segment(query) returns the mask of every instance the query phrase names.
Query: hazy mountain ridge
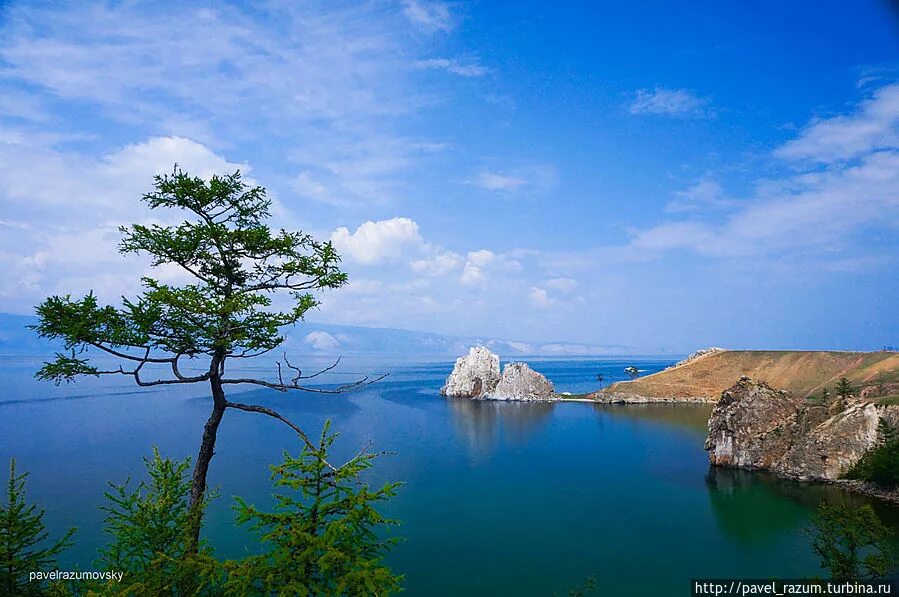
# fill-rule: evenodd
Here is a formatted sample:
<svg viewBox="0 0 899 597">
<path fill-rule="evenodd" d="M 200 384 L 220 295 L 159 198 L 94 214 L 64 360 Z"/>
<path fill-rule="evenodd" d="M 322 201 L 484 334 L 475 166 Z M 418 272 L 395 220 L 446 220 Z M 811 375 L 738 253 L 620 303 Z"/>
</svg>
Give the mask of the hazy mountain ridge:
<svg viewBox="0 0 899 597">
<path fill-rule="evenodd" d="M 588 356 L 636 354 L 634 347 L 615 345 L 604 346 L 567 342 L 530 342 L 482 337 L 465 337 L 390 328 L 372 328 L 311 322 L 304 322 L 288 332 L 283 349 L 295 354 L 433 356 L 453 357 L 463 354 L 470 346 L 484 345 L 505 358 L 519 356 Z M 37 318 L 33 316 L 0 313 L 0 355 L 45 355 L 62 349 L 61 343 L 43 340 L 26 326 L 36 324 Z"/>
</svg>

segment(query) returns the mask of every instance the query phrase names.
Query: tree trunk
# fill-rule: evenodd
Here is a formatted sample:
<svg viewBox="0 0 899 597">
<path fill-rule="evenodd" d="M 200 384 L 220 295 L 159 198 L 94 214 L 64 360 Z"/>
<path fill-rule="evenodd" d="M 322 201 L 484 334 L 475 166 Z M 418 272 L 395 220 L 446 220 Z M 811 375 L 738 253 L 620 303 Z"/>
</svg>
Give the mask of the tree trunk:
<svg viewBox="0 0 899 597">
<path fill-rule="evenodd" d="M 199 541 L 203 512 L 203 503 L 207 486 L 207 476 L 209 465 L 213 456 L 218 428 L 225 411 L 226 399 L 217 369 L 210 379 L 210 383 L 213 397 L 213 410 L 204 427 L 204 431 L 192 478 L 191 492 L 189 508 L 190 515 L 189 542 L 187 548 L 187 554 L 197 554 L 199 547 Z"/>
</svg>

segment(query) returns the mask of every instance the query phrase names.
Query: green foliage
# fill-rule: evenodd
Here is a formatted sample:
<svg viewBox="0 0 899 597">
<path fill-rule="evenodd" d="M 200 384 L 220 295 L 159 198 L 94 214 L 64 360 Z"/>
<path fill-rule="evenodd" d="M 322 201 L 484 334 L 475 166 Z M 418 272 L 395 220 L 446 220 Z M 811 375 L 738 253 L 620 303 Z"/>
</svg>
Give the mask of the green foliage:
<svg viewBox="0 0 899 597">
<path fill-rule="evenodd" d="M 0 504 L 0 594 L 27 596 L 44 594 L 45 587 L 36 582 L 29 582 L 29 573 L 41 571 L 48 572 L 55 567 L 55 559 L 63 550 L 72 545 L 70 539 L 76 529 L 70 528 L 58 541 L 51 543 L 47 542 L 48 537 L 43 520 L 44 510 L 26 502 L 25 489 L 27 474 L 16 474 L 15 459 L 11 459 L 6 504 Z"/>
<path fill-rule="evenodd" d="M 221 358 L 270 351 L 284 341 L 279 329 L 297 322 L 318 302 L 311 292 L 343 285 L 347 276 L 338 269 L 339 257 L 330 242 L 320 242 L 301 232 L 272 231 L 266 224 L 272 204 L 261 187 L 247 187 L 239 173 L 212 177 L 210 181 L 188 175 L 175 167 L 173 174 L 154 177 L 154 190 L 142 197 L 151 209 L 178 209 L 187 212 L 189 218 L 177 226 L 137 225 L 122 229 L 120 252 L 148 254 L 154 265 L 177 265 L 193 276 L 193 283 L 175 287 L 149 277 L 142 278 L 144 291 L 135 299 L 123 299 L 122 307 L 100 306 L 93 293 L 76 300 L 68 295 L 50 297 L 36 308 L 40 321 L 34 328 L 42 337 L 63 340 L 68 354 L 60 354 L 40 370 L 37 377 L 55 381 L 72 381 L 76 376 L 106 373 L 133 373 L 124 370 L 100 371 L 75 354 L 91 348 L 131 361 L 156 358 L 159 353 L 189 357 L 218 354 Z M 286 312 L 271 311 L 271 294 L 282 291 L 292 296 L 292 304 Z"/>
<path fill-rule="evenodd" d="M 837 394 L 841 399 L 846 400 L 852 396 L 854 389 L 849 379 L 845 377 L 841 377 L 836 386 L 836 390 Z"/>
<path fill-rule="evenodd" d="M 822 568 L 829 570 L 833 579 L 842 580 L 870 577 L 876 578 L 883 577 L 887 574 L 892 563 L 889 547 L 889 530 L 878 517 L 870 505 L 853 508 L 839 505 L 831 506 L 823 502 L 814 515 L 810 532 L 813 538 L 813 549 L 820 558 Z"/>
<path fill-rule="evenodd" d="M 175 461 L 161 456 L 155 447 L 153 457 L 144 459 L 149 478 L 134 489 L 129 489 L 130 479 L 120 485 L 110 483 L 111 490 L 106 493 L 107 504 L 101 508 L 106 512 L 105 530 L 111 537 L 111 542 L 102 549 L 97 565 L 102 570 L 119 571 L 125 573 L 122 582 L 111 581 L 107 585 L 93 588 L 105 594 L 126 595 L 189 595 L 205 594 L 218 579 L 216 564 L 211 555 L 211 549 L 203 545 L 197 554 L 191 553 L 189 531 L 190 459 Z"/>
<path fill-rule="evenodd" d="M 885 419 L 881 418 L 878 425 L 879 433 L 878 444 L 866 453 L 846 474 L 846 478 L 867 481 L 888 489 L 893 489 L 899 487 L 899 431 L 888 423 Z"/>
<path fill-rule="evenodd" d="M 394 574 L 383 563 L 383 557 L 398 542 L 396 538 L 381 538 L 378 533 L 385 527 L 397 523 L 381 516 L 374 506 L 394 496 L 399 483 L 388 484 L 374 491 L 360 481 L 360 475 L 371 466 L 376 455 L 364 452 L 338 468 L 330 467 L 326 457 L 337 435 L 329 433 L 329 421 L 325 426 L 316 450 L 306 446 L 297 458 L 285 452 L 283 464 L 272 467 L 274 486 L 282 491 L 275 494 L 276 504 L 271 512 L 261 510 L 238 499 L 238 522 L 253 529 L 268 548 L 265 553 L 238 561 L 227 562 L 228 578 L 225 588 L 229 594 L 282 595 L 384 595 L 399 591 L 402 577 Z"/>
<path fill-rule="evenodd" d="M 822 403 L 826 405 L 829 401 L 830 397 L 830 393 L 827 387 L 824 387 L 822 391 L 821 399 Z"/>
</svg>

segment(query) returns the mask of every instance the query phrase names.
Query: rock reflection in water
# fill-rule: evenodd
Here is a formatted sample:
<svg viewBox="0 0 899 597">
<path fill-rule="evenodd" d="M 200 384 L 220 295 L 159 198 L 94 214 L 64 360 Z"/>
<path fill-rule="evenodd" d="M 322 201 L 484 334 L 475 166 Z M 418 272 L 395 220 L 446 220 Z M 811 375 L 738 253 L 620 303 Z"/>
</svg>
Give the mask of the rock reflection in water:
<svg viewBox="0 0 899 597">
<path fill-rule="evenodd" d="M 871 504 L 885 523 L 895 528 L 899 523 L 896 510 L 883 503 L 832 485 L 799 482 L 781 478 L 766 472 L 716 467 L 710 467 L 706 480 L 712 511 L 721 530 L 729 536 L 747 545 L 764 545 L 773 537 L 808 525 L 811 515 L 821 502 L 851 506 Z"/>
<path fill-rule="evenodd" d="M 445 398 L 446 402 L 452 415 L 454 429 L 467 442 L 470 452 L 474 455 L 483 455 L 492 452 L 501 436 L 508 443 L 515 444 L 523 442 L 547 421 L 553 407 L 553 403 L 537 402 L 475 400 L 464 398 Z"/>
</svg>

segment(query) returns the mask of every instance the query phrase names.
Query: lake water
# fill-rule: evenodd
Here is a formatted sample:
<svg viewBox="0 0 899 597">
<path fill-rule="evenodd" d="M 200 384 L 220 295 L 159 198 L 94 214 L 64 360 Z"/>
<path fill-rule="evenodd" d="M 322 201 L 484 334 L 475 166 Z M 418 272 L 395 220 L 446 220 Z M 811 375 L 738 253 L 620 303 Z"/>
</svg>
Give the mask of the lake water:
<svg viewBox="0 0 899 597">
<path fill-rule="evenodd" d="M 388 559 L 394 569 L 405 574 L 406 595 L 562 595 L 589 575 L 596 577 L 602 595 L 688 595 L 690 577 L 804 577 L 821 574 L 804 530 L 814 507 L 823 500 L 859 504 L 870 501 L 834 488 L 785 482 L 763 474 L 710 469 L 703 447 L 710 406 L 493 403 L 439 397 L 438 390 L 451 368 L 451 363 L 399 364 L 369 359 L 348 359 L 328 382 L 337 383 L 363 372 L 390 371 L 390 378 L 351 395 L 335 396 L 249 391 L 240 400 L 271 405 L 315 435 L 327 417 L 339 433 L 336 458 L 346 457 L 371 440 L 377 449 L 396 453 L 379 459 L 371 481 L 403 480 L 406 484 L 383 511 L 403 523 L 395 532 L 406 539 Z M 60 562 L 89 569 L 103 538 L 101 504 L 106 481 L 142 476 L 142 458 L 155 444 L 166 456 L 194 456 L 210 404 L 203 385 L 138 391 L 126 378 L 91 380 L 60 387 L 32 380 L 39 358 L 0 358 L 4 389 L 0 397 L 0 458 L 17 457 L 20 471 L 29 471 L 29 498 L 45 507 L 51 532 L 77 525 L 76 545 Z M 252 539 L 232 526 L 233 495 L 264 506 L 269 503 L 268 464 L 279 461 L 282 449 L 300 449 L 290 430 L 270 418 L 230 410 L 223 421 L 209 479 L 220 492 L 208 515 L 206 532 L 220 556 L 233 557 L 256 549 Z M 620 380 L 624 366 L 633 364 L 649 373 L 667 366 L 671 361 L 600 359 L 529 361 L 553 381 L 558 391 L 582 392 L 595 388 L 597 374 Z M 899 528 L 899 510 L 871 501 L 887 524 Z"/>
</svg>

